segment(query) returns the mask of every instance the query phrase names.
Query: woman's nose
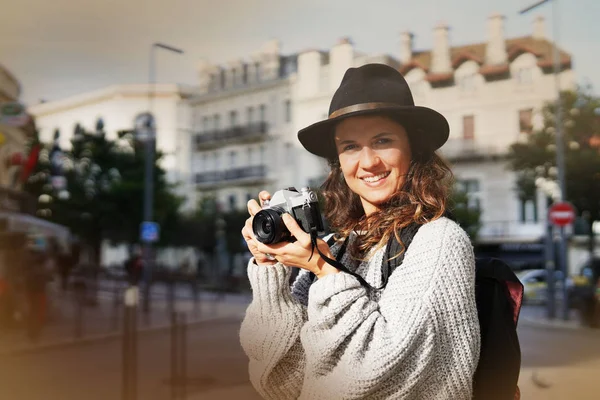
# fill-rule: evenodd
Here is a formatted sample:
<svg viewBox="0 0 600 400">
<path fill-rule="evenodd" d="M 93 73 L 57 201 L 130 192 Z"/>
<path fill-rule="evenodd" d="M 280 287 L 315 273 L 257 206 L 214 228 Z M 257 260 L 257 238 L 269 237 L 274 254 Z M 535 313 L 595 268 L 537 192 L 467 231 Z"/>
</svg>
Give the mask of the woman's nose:
<svg viewBox="0 0 600 400">
<path fill-rule="evenodd" d="M 361 155 L 360 159 L 361 167 L 367 169 L 375 166 L 381 162 L 379 155 L 371 148 L 366 146 L 361 149 Z"/>
</svg>

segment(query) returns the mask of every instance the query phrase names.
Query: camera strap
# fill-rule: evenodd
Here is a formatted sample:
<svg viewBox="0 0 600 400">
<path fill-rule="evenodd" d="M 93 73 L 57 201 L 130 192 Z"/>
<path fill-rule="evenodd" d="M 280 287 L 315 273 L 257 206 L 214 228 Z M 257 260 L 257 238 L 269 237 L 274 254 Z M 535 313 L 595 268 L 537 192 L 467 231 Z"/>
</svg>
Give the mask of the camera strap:
<svg viewBox="0 0 600 400">
<path fill-rule="evenodd" d="M 307 261 L 311 260 L 315 250 L 316 249 L 318 253 L 326 262 L 339 270 L 349 274 L 355 277 L 359 281 L 361 285 L 369 289 L 376 290 L 382 290 L 385 286 L 385 282 L 380 288 L 375 288 L 368 283 L 362 276 L 350 270 L 339 261 L 328 257 L 319 250 L 317 243 L 318 233 L 316 224 L 314 224 L 313 217 L 310 209 L 310 205 L 304 204 L 303 210 L 310 227 L 310 232 L 312 246 L 311 255 Z M 343 244 L 338 255 L 338 260 L 341 256 L 345 252 L 347 240 Z"/>
</svg>

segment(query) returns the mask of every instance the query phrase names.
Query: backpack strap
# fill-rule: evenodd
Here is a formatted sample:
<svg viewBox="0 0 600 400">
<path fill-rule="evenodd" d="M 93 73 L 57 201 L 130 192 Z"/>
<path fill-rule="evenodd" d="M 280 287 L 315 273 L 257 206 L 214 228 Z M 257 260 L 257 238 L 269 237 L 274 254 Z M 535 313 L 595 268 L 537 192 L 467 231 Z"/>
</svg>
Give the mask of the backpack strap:
<svg viewBox="0 0 600 400">
<path fill-rule="evenodd" d="M 404 246 L 404 251 L 400 252 L 402 248 L 395 235 L 391 235 L 388 241 L 386 249 L 386 260 L 382 264 L 382 284 L 379 288 L 375 288 L 370 285 L 359 275 L 349 270 L 344 266 L 340 262 L 347 248 L 348 241 L 346 238 L 336 256 L 336 260 L 332 260 L 318 252 L 325 260 L 325 261 L 339 269 L 356 277 L 360 281 L 363 286 L 373 290 L 381 290 L 386 287 L 390 276 L 397 267 L 402 264 L 406 252 L 413 239 L 421 225 L 417 224 L 413 222 L 401 230 L 399 234 Z M 330 247 L 336 242 L 333 234 L 326 242 Z M 310 273 L 313 283 L 316 278 L 315 273 Z"/>
</svg>

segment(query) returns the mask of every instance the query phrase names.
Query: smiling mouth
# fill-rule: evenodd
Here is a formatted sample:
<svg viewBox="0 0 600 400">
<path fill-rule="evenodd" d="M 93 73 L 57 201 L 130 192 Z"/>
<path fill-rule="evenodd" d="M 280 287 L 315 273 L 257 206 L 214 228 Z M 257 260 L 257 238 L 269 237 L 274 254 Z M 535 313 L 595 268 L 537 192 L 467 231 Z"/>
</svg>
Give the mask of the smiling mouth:
<svg viewBox="0 0 600 400">
<path fill-rule="evenodd" d="M 366 182 L 371 183 L 377 182 L 385 178 L 390 175 L 390 174 L 391 172 L 389 171 L 373 176 L 359 178 Z"/>
</svg>

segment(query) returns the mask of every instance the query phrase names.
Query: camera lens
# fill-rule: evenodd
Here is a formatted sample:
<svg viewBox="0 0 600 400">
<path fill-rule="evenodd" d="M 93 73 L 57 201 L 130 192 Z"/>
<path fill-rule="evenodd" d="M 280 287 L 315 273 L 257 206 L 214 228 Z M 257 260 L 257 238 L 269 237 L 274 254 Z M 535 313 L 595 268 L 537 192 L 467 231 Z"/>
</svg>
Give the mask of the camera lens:
<svg viewBox="0 0 600 400">
<path fill-rule="evenodd" d="M 282 211 L 274 209 L 263 209 L 256 214 L 253 219 L 253 231 L 257 239 L 261 242 L 267 244 L 271 244 L 281 242 L 289 233 L 281 217 Z"/>
</svg>

